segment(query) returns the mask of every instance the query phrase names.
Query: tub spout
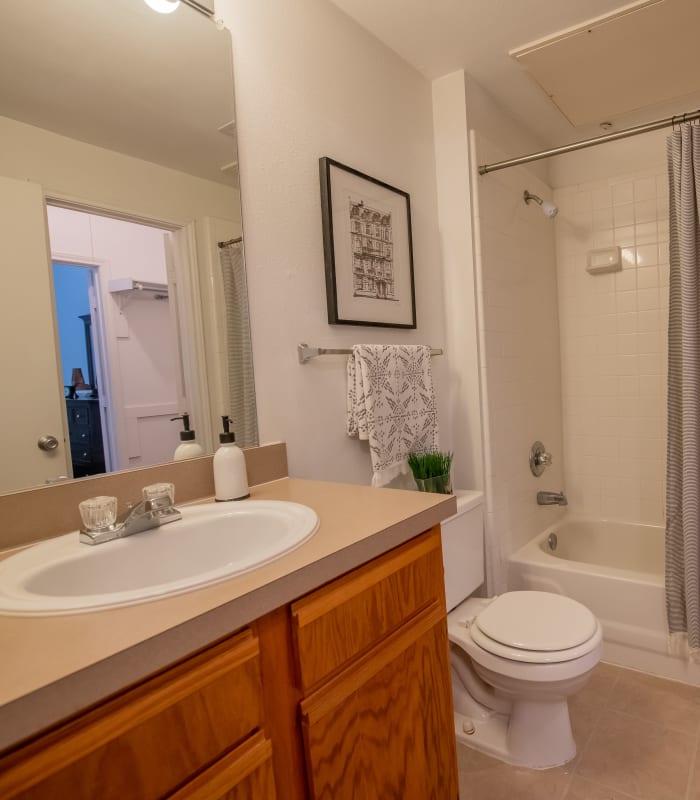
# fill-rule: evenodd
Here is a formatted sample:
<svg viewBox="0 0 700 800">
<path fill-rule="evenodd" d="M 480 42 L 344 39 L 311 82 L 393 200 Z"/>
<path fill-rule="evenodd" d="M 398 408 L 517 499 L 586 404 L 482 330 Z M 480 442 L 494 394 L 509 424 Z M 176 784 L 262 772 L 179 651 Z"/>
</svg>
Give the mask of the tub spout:
<svg viewBox="0 0 700 800">
<path fill-rule="evenodd" d="M 568 505 L 567 499 L 563 492 L 541 491 L 537 493 L 537 503 L 540 505 L 555 505 L 564 506 Z"/>
</svg>

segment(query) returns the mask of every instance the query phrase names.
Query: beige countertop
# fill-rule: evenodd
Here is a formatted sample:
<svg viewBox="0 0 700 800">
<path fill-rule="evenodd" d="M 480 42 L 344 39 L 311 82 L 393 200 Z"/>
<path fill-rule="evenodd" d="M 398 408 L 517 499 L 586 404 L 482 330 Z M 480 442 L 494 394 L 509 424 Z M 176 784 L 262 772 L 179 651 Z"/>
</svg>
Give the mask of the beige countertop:
<svg viewBox="0 0 700 800">
<path fill-rule="evenodd" d="M 286 603 L 421 533 L 456 512 L 456 502 L 453 496 L 286 478 L 251 488 L 251 498 L 287 500 L 311 506 L 320 518 L 320 528 L 309 541 L 281 558 L 242 575 L 180 595 L 119 608 L 71 615 L 44 617 L 19 617 L 0 615 L 0 741 L 1 750 L 114 693 Z"/>
</svg>

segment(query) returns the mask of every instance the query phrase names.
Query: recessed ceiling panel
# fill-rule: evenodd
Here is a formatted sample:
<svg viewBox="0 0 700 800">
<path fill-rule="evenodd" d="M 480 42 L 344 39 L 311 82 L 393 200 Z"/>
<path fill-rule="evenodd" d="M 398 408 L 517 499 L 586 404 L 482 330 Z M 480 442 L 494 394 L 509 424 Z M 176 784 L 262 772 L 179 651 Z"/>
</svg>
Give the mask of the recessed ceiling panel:
<svg viewBox="0 0 700 800">
<path fill-rule="evenodd" d="M 523 66 L 574 126 L 594 124 L 637 110 L 697 92 L 700 72 L 700 48 L 697 43 L 700 32 L 700 2 L 696 0 L 646 0 L 622 8 L 611 14 L 514 50 L 510 53 Z"/>
</svg>

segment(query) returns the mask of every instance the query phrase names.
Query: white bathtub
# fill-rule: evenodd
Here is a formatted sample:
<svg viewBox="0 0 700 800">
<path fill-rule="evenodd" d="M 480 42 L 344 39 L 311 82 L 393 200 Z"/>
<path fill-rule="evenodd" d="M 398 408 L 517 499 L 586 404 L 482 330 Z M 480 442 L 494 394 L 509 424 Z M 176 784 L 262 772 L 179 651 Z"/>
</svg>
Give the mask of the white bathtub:
<svg viewBox="0 0 700 800">
<path fill-rule="evenodd" d="M 664 529 L 660 526 L 586 519 L 571 516 L 552 526 L 511 556 L 509 564 L 509 588 L 514 589 L 529 589 L 554 592 L 566 595 L 586 605 L 602 623 L 605 643 L 604 660 L 700 686 L 700 666 L 667 655 L 664 588 Z M 551 551 L 548 541 L 553 533 L 557 539 L 557 548 Z"/>
</svg>

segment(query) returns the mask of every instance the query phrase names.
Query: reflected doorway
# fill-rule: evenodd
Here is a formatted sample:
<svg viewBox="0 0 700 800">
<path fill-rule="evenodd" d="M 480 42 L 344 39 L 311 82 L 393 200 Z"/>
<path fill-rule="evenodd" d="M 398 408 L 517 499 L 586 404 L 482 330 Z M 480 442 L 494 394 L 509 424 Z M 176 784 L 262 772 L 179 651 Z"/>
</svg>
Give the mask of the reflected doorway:
<svg viewBox="0 0 700 800">
<path fill-rule="evenodd" d="M 109 460 L 109 423 L 106 411 L 109 404 L 105 404 L 105 412 L 101 413 L 100 392 L 104 370 L 96 357 L 101 350 L 95 347 L 94 337 L 101 328 L 101 321 L 97 315 L 95 284 L 97 279 L 97 267 L 71 264 L 52 262 L 56 321 L 58 333 L 61 368 L 65 392 L 70 454 L 73 474 L 75 478 L 104 473 Z"/>
</svg>

